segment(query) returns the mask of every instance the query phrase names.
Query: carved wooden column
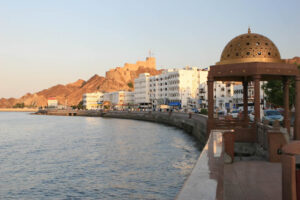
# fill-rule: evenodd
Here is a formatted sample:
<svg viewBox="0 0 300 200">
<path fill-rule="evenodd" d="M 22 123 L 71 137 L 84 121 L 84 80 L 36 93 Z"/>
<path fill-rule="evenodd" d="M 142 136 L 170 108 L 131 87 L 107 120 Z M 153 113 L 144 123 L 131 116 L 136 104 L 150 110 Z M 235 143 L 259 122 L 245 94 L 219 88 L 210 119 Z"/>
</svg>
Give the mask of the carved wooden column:
<svg viewBox="0 0 300 200">
<path fill-rule="evenodd" d="M 289 103 L 289 85 L 290 83 L 288 77 L 284 77 L 283 80 L 283 85 L 284 101 L 284 127 L 287 128 L 288 133 L 290 133 L 290 120 Z"/>
<path fill-rule="evenodd" d="M 295 79 L 295 88 L 296 92 L 295 103 L 295 113 L 294 130 L 294 139 L 296 140 L 300 140 L 300 75 L 297 75 Z"/>
<path fill-rule="evenodd" d="M 244 120 L 245 124 L 248 124 L 249 123 L 248 112 L 248 83 L 247 81 L 243 81 L 243 101 L 244 107 L 243 105 L 244 111 Z"/>
<path fill-rule="evenodd" d="M 214 95 L 213 89 L 214 81 L 213 77 L 209 76 L 208 77 L 207 85 L 208 93 L 208 113 L 207 130 L 207 136 L 209 136 L 211 130 L 213 129 L 214 123 L 213 124 L 214 118 L 214 99 L 213 95 Z"/>
<path fill-rule="evenodd" d="M 260 81 L 261 77 L 260 75 L 256 75 L 253 77 L 254 81 L 254 106 L 255 118 L 255 122 L 260 122 Z"/>
</svg>

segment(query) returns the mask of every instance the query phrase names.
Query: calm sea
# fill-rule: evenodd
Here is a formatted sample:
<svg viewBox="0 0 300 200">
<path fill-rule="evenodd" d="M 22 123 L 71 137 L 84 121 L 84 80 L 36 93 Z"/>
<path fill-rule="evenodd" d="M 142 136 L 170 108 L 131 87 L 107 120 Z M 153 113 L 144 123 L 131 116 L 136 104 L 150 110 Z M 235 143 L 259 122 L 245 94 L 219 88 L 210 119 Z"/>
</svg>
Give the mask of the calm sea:
<svg viewBox="0 0 300 200">
<path fill-rule="evenodd" d="M 29 113 L 0 112 L 0 199 L 173 199 L 180 190 L 191 171 L 200 153 L 199 146 L 194 138 L 180 130 L 173 127 L 147 122 L 119 119 L 112 119 L 85 117 L 44 116 L 27 114 Z"/>
</svg>

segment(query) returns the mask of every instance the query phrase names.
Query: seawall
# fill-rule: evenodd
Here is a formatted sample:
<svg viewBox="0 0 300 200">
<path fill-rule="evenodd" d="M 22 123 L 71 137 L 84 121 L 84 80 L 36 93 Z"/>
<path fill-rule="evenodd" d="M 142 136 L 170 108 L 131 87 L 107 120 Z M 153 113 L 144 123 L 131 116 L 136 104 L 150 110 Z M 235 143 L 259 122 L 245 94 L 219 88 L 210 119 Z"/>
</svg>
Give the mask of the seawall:
<svg viewBox="0 0 300 200">
<path fill-rule="evenodd" d="M 203 147 L 206 143 L 206 128 L 207 116 L 198 114 L 193 114 L 173 112 L 169 113 L 165 112 L 128 112 L 112 111 L 103 114 L 102 117 L 119 118 L 139 120 L 148 121 L 165 124 L 177 127 L 184 130 L 188 133 L 191 134 L 197 138 Z"/>
<path fill-rule="evenodd" d="M 36 114 L 54 115 L 67 116 L 86 116 L 97 117 L 114 118 L 118 118 L 139 120 L 148 121 L 165 124 L 177 127 L 184 130 L 188 133 L 196 137 L 203 146 L 206 144 L 206 128 L 207 116 L 199 114 L 192 114 L 176 112 L 146 112 L 138 111 L 140 112 L 130 111 L 112 111 L 104 112 L 92 110 L 54 110 L 39 110 Z"/>
</svg>

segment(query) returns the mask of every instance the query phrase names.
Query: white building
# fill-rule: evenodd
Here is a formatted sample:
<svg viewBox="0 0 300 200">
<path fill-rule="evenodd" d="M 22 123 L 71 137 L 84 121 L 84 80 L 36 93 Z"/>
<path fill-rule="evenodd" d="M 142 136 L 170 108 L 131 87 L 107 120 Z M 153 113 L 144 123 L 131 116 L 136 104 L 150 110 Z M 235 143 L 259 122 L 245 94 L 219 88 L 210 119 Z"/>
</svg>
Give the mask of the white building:
<svg viewBox="0 0 300 200">
<path fill-rule="evenodd" d="M 243 86 L 241 82 L 225 82 L 217 81 L 215 82 L 214 83 L 214 108 L 218 110 L 222 110 L 226 109 L 228 110 L 239 109 L 239 108 L 243 109 Z M 207 108 L 207 83 L 202 83 L 199 87 L 199 103 L 201 108 Z M 249 82 L 248 87 L 248 104 L 250 110 L 254 105 L 254 86 L 252 82 Z M 263 90 L 261 87 L 260 92 L 260 93 L 262 108 L 265 103 L 264 99 L 265 95 Z"/>
<path fill-rule="evenodd" d="M 97 104 L 102 101 L 100 100 L 103 99 L 103 93 L 99 92 L 94 92 L 96 93 L 87 93 L 83 94 L 83 105 L 87 110 L 91 110 L 99 108 L 101 104 Z"/>
<path fill-rule="evenodd" d="M 48 103 L 48 108 L 57 108 L 58 106 L 58 100 L 54 97 L 50 97 L 49 99 L 48 97 L 47 105 Z"/>
<path fill-rule="evenodd" d="M 218 81 L 214 83 L 214 95 L 215 107 L 219 109 L 220 110 L 232 110 L 233 106 L 233 98 L 234 89 L 233 91 L 234 85 L 237 83 L 233 82 L 222 82 Z"/>
<path fill-rule="evenodd" d="M 201 81 L 206 83 L 208 71 L 206 70 L 201 70 L 195 67 L 186 67 L 182 69 L 168 69 L 163 71 L 162 74 L 150 77 L 149 84 L 149 95 L 150 101 L 154 108 L 158 109 L 160 105 L 167 105 L 177 107 L 189 108 L 194 107 L 198 99 L 198 88 Z"/>
<path fill-rule="evenodd" d="M 111 109 L 114 109 L 119 110 L 133 107 L 134 103 L 134 92 L 122 91 L 117 91 L 115 92 L 105 93 L 103 98 L 103 102 L 108 105 L 109 105 Z"/>
<path fill-rule="evenodd" d="M 150 96 L 149 92 L 149 88 L 150 74 L 148 73 L 142 73 L 144 74 L 140 74 L 139 77 L 134 80 L 134 103 L 137 107 L 142 108 L 151 108 Z"/>
<path fill-rule="evenodd" d="M 233 103 L 235 108 L 243 107 L 243 85 L 241 84 L 239 84 L 234 86 Z M 248 105 L 250 108 L 251 110 L 251 107 L 254 107 L 254 86 L 253 82 L 249 82 L 248 85 Z M 267 106 L 264 104 L 266 103 L 264 99 L 265 97 L 264 89 L 260 88 L 260 100 L 262 107 L 263 107 Z M 253 111 L 253 108 L 252 109 Z"/>
<path fill-rule="evenodd" d="M 214 105 L 215 109 L 221 110 L 228 109 L 226 110 L 231 110 L 234 106 L 233 102 L 234 86 L 238 83 L 234 82 L 227 82 L 215 81 L 214 84 Z M 207 83 L 205 82 L 199 85 L 199 92 L 198 97 L 199 95 L 199 100 L 200 108 L 207 108 Z"/>
</svg>

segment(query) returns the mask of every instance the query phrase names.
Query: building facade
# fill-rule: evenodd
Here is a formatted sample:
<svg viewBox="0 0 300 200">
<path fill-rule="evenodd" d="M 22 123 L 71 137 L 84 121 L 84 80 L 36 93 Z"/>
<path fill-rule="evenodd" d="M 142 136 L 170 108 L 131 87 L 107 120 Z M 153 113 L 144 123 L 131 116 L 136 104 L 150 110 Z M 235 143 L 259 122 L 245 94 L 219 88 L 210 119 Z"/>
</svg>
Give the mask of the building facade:
<svg viewBox="0 0 300 200">
<path fill-rule="evenodd" d="M 207 76 L 207 70 L 202 70 L 195 67 L 186 67 L 182 69 L 168 69 L 163 71 L 162 74 L 150 77 L 149 82 L 149 98 L 152 105 L 153 109 L 159 109 L 159 106 L 164 105 L 168 105 L 177 108 L 191 108 L 197 105 L 198 97 L 198 90 L 200 82 L 206 82 Z"/>
<path fill-rule="evenodd" d="M 243 107 L 243 86 L 241 83 L 234 86 L 233 102 L 234 106 L 234 107 L 238 109 Z M 248 108 L 249 106 L 251 110 L 253 110 L 254 104 L 254 86 L 253 82 L 249 82 L 248 85 Z M 262 109 L 266 107 L 265 95 L 264 91 L 260 86 L 260 101 Z M 263 84 L 265 83 L 264 81 Z"/>
<path fill-rule="evenodd" d="M 106 104 L 110 109 L 119 110 L 133 108 L 134 104 L 134 92 L 124 91 L 115 91 L 117 92 L 104 93 L 103 102 L 103 104 Z"/>
<path fill-rule="evenodd" d="M 233 99 L 234 89 L 235 85 L 240 83 L 234 82 L 225 82 L 218 81 L 214 82 L 214 108 L 218 110 L 231 110 L 234 108 Z M 207 108 L 207 82 L 200 84 L 199 89 L 199 104 L 200 108 Z"/>
<path fill-rule="evenodd" d="M 103 99 L 104 94 L 100 92 L 96 92 L 94 93 L 87 93 L 83 94 L 83 104 L 84 108 L 88 110 L 92 110 L 100 108 L 101 104 L 98 103 L 102 101 L 100 100 Z"/>
<path fill-rule="evenodd" d="M 47 104 L 48 106 L 48 108 L 57 108 L 58 106 L 58 99 L 57 101 L 56 97 L 52 97 L 48 98 Z"/>
<path fill-rule="evenodd" d="M 144 74 L 140 74 L 139 77 L 134 80 L 134 102 L 135 106 L 142 109 L 145 108 L 151 108 L 150 96 L 149 92 L 149 88 L 150 74 L 148 73 L 142 73 Z"/>
</svg>

